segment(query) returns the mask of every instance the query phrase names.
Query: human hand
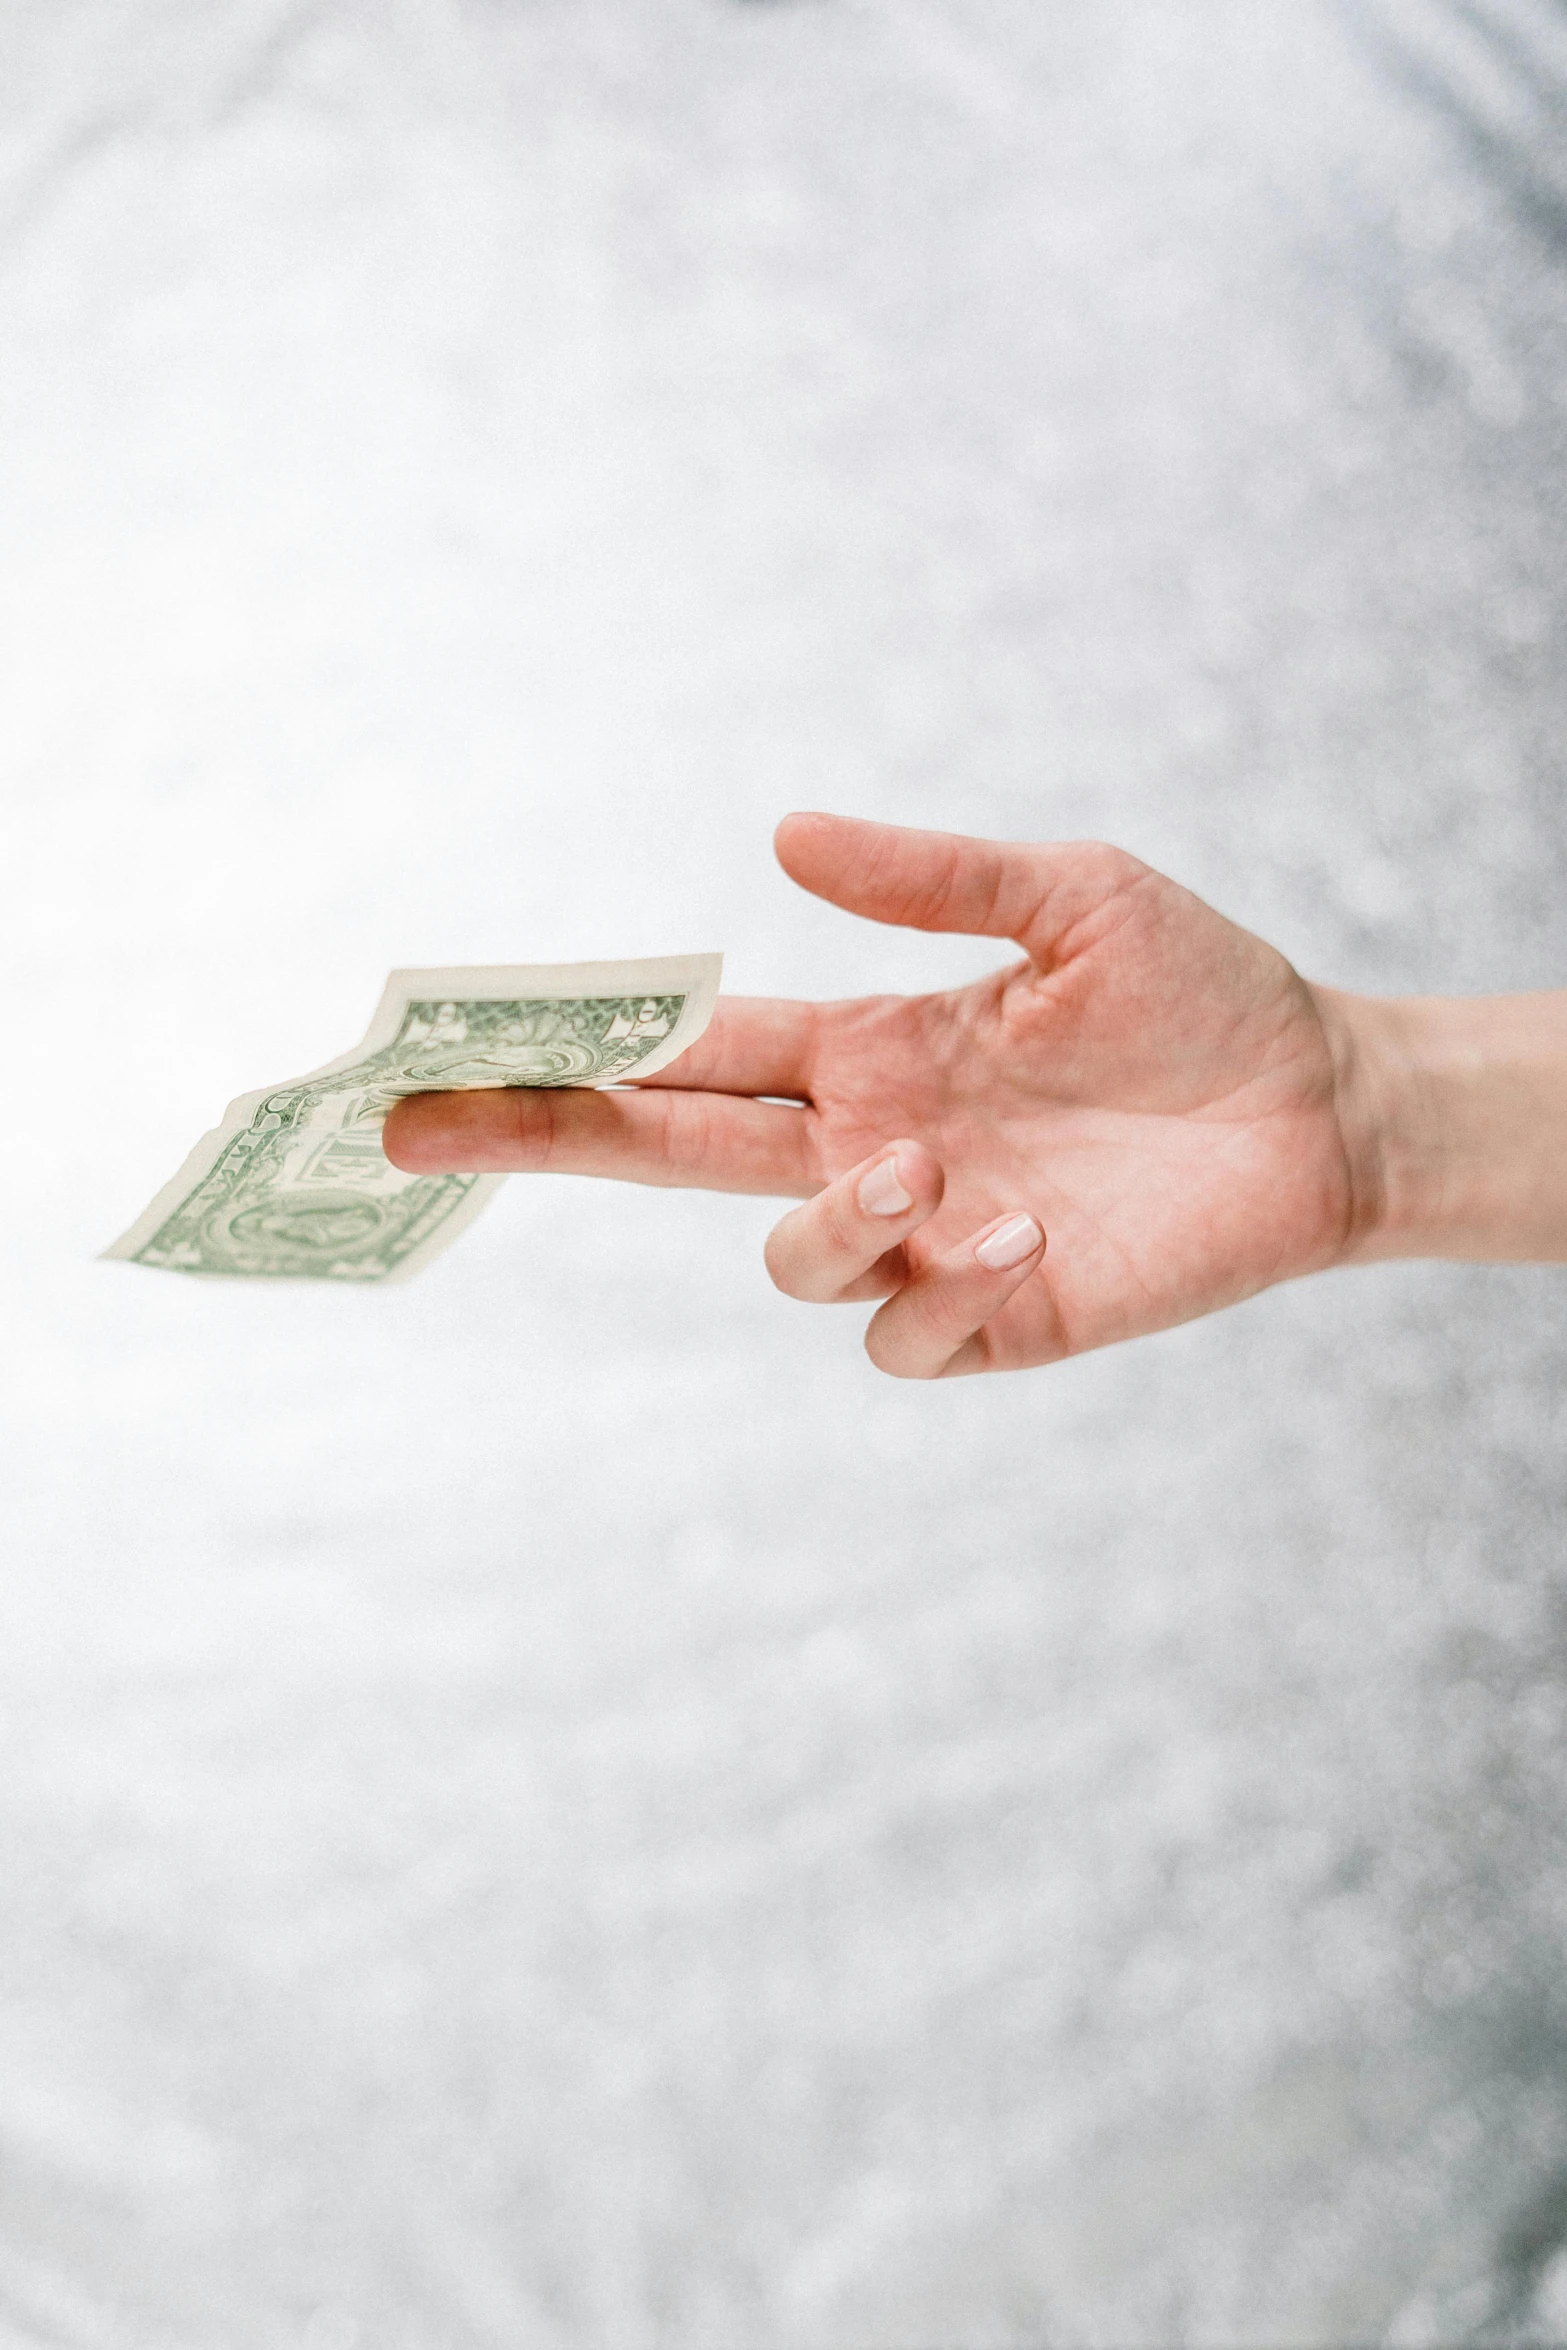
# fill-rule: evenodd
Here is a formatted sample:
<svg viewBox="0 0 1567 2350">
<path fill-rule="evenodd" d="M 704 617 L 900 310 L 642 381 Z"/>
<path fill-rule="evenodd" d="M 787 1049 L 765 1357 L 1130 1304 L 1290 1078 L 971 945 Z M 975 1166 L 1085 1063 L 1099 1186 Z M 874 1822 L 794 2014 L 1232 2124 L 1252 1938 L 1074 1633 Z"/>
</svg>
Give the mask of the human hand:
<svg viewBox="0 0 1567 2350">
<path fill-rule="evenodd" d="M 1015 940 L 1028 958 L 966 987 L 926 995 L 821 1003 L 722 998 L 707 1034 L 664 1073 L 639 1085 L 602 1091 L 513 1089 L 408 1097 L 386 1121 L 387 1154 L 404 1169 L 567 1172 L 804 1198 L 769 1236 L 768 1268 L 787 1294 L 818 1302 L 883 1299 L 865 1335 L 871 1359 L 893 1375 L 927 1377 L 1040 1364 L 1191 1318 L 1355 1252 L 1365 1216 L 1339 1111 L 1337 1000 L 1309 987 L 1278 952 L 1116 848 L 1000 844 L 822 815 L 795 815 L 778 828 L 777 854 L 795 880 L 839 906 L 879 921 Z"/>
</svg>

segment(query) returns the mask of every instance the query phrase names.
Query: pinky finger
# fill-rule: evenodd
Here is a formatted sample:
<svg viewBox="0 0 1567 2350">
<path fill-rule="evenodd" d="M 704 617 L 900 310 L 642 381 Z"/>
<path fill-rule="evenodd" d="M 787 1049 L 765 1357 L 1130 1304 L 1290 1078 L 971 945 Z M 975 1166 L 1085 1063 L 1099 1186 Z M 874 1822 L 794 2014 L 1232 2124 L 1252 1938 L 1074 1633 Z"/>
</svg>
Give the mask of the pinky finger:
<svg viewBox="0 0 1567 2350">
<path fill-rule="evenodd" d="M 886 1302 L 873 1317 L 866 1331 L 866 1350 L 875 1365 L 892 1376 L 926 1380 L 986 1367 L 987 1355 L 978 1333 L 1036 1270 L 1045 1252 L 1045 1234 L 1031 1215 L 1016 1213 L 998 1218 L 954 1250 L 928 1264 Z"/>
</svg>

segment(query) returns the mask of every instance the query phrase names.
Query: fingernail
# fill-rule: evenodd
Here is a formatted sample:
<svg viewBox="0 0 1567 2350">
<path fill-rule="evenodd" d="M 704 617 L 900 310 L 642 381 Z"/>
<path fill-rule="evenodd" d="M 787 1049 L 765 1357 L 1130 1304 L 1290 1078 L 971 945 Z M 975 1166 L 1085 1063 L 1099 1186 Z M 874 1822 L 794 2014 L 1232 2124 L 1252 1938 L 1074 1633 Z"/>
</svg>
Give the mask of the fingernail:
<svg viewBox="0 0 1567 2350">
<path fill-rule="evenodd" d="M 857 1200 L 861 1210 L 873 1216 L 888 1217 L 902 1213 L 912 1205 L 912 1196 L 899 1180 L 897 1156 L 893 1154 L 875 1165 L 862 1179 L 857 1188 Z"/>
<path fill-rule="evenodd" d="M 977 1243 L 974 1252 L 978 1261 L 990 1270 L 1000 1271 L 1018 1264 L 1039 1246 L 1042 1238 L 1041 1230 L 1032 1217 L 1020 1214 L 1008 1219 Z"/>
<path fill-rule="evenodd" d="M 888 1159 L 879 1159 L 868 1175 L 862 1175 L 854 1196 L 868 1215 L 902 1215 L 902 1209 L 914 1207 L 914 1193 L 905 1190 L 897 1176 L 897 1151 Z"/>
</svg>

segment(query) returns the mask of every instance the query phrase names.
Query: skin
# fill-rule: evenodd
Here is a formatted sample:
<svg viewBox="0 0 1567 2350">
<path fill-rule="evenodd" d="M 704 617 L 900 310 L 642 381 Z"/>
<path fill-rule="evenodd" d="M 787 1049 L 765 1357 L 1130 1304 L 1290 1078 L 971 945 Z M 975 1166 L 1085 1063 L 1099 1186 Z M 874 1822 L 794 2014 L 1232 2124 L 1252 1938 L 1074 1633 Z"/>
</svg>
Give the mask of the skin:
<svg viewBox="0 0 1567 2350">
<path fill-rule="evenodd" d="M 814 1303 L 881 1299 L 865 1336 L 871 1359 L 890 1374 L 923 1378 L 1038 1365 L 1197 1317 L 1281 1281 L 1337 1264 L 1392 1254 L 1567 1257 L 1567 996 L 1386 1004 L 1309 985 L 1278 952 L 1123 851 L 1099 844 L 1004 844 L 802 813 L 778 828 L 779 861 L 802 887 L 870 920 L 1011 940 L 1024 958 L 969 986 L 927 995 L 824 1003 L 724 998 L 705 1037 L 659 1077 L 616 1091 L 495 1091 L 409 1097 L 387 1119 L 387 1155 L 407 1170 L 554 1171 L 799 1198 L 768 1239 L 766 1261 L 781 1290 Z"/>
</svg>

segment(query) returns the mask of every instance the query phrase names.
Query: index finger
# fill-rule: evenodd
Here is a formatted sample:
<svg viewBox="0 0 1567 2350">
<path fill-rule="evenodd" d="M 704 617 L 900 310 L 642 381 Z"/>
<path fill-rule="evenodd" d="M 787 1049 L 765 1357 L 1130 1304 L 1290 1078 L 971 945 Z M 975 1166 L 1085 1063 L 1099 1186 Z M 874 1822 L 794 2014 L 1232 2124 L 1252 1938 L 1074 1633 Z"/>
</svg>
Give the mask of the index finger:
<svg viewBox="0 0 1567 2350">
<path fill-rule="evenodd" d="M 666 1068 L 643 1080 L 627 1079 L 649 1090 L 660 1088 L 692 1089 L 797 1100 L 809 1100 L 819 1006 L 799 1000 L 720 996 L 705 1032 Z"/>
</svg>

